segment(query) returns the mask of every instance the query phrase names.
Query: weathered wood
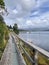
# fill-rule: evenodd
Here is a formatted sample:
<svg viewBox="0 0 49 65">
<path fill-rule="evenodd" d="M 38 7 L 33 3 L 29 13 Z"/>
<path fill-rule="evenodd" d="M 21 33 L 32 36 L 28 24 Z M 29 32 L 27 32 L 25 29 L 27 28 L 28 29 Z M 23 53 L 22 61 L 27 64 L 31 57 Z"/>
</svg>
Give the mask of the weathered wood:
<svg viewBox="0 0 49 65">
<path fill-rule="evenodd" d="M 33 65 L 38 65 L 38 51 L 34 49 L 33 50 L 33 58 L 32 58 L 34 61 Z"/>
<path fill-rule="evenodd" d="M 23 42 L 23 44 L 27 45 L 29 48 L 34 49 L 36 50 L 42 54 L 46 57 L 49 58 L 49 52 L 35 45 L 34 44 L 24 40 L 25 39 L 22 39 L 17 35 L 14 33 L 14 34 L 17 38 Z"/>
<path fill-rule="evenodd" d="M 22 39 L 17 35 L 14 33 L 13 34 L 19 41 L 18 42 L 20 46 L 20 48 L 22 48 L 25 54 L 31 62 L 33 65 L 38 65 L 38 53 L 40 53 L 45 56 L 45 57 L 49 59 L 49 52 L 37 46 L 32 43 L 26 41 Z M 32 50 L 33 54 L 30 58 L 30 56 L 23 47 L 24 44 L 24 47 L 26 47 L 26 46 L 30 48 Z M 23 44 L 20 43 L 22 42 Z"/>
<path fill-rule="evenodd" d="M 21 52 L 20 50 L 21 50 L 21 47 L 18 47 L 18 44 L 17 44 L 16 39 L 14 35 L 12 35 L 13 38 L 15 42 L 16 50 L 18 54 L 18 62 L 19 62 L 19 65 L 26 65 L 26 63 L 25 63 L 24 59 L 21 53 L 20 53 Z M 20 46 L 20 40 L 18 40 Z M 20 50 L 19 50 L 20 49 Z"/>
</svg>

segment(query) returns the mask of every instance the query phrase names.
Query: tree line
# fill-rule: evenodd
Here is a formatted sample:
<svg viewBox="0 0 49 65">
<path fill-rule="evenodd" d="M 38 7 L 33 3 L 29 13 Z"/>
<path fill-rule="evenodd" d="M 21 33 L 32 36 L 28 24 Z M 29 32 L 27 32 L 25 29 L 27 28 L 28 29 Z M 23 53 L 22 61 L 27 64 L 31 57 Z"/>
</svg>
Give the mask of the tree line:
<svg viewBox="0 0 49 65">
<path fill-rule="evenodd" d="M 10 28 L 9 29 L 13 31 L 17 34 L 19 34 L 18 24 L 17 26 L 16 22 L 13 27 L 11 25 L 6 27 Z"/>
</svg>

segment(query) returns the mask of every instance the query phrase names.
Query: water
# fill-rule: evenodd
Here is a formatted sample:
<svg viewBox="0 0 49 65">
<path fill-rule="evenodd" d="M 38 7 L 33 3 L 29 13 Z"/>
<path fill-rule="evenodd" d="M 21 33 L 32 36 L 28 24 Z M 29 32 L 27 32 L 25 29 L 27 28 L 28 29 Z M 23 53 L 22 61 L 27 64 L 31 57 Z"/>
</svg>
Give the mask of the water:
<svg viewBox="0 0 49 65">
<path fill-rule="evenodd" d="M 19 36 L 23 39 L 25 39 L 27 41 L 33 42 L 34 44 L 46 50 L 47 51 L 49 51 L 49 31 L 38 31 L 34 32 L 20 32 Z"/>
</svg>

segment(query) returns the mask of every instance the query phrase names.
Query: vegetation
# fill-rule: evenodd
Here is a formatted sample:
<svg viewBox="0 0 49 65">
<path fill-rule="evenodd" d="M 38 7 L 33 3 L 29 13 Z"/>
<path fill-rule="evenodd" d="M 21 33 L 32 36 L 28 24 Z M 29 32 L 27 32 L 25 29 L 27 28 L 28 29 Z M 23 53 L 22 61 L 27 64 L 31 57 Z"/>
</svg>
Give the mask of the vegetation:
<svg viewBox="0 0 49 65">
<path fill-rule="evenodd" d="M 38 65 L 49 65 L 49 61 L 48 58 L 47 58 L 43 55 L 39 53 L 38 56 Z M 31 58 L 33 58 L 34 55 L 33 50 L 31 50 L 28 46 L 24 45 L 23 44 L 23 48 L 27 51 Z M 29 60 L 25 53 L 22 54 L 27 65 L 33 65 Z M 20 50 L 21 50 L 21 49 L 20 48 Z"/>
<path fill-rule="evenodd" d="M 19 32 L 17 24 L 14 24 L 13 29 L 13 31 L 17 34 L 19 34 Z"/>
<path fill-rule="evenodd" d="M 4 0 L 0 0 L 0 6 L 1 8 L 5 8 Z"/>
<path fill-rule="evenodd" d="M 1 56 L 5 48 L 7 42 L 9 38 L 8 33 L 8 29 L 6 25 L 2 16 L 0 14 L 0 58 L 1 60 Z"/>
<path fill-rule="evenodd" d="M 7 24 L 7 26 L 9 30 L 13 28 L 12 27 L 11 24 L 9 27 Z"/>
</svg>

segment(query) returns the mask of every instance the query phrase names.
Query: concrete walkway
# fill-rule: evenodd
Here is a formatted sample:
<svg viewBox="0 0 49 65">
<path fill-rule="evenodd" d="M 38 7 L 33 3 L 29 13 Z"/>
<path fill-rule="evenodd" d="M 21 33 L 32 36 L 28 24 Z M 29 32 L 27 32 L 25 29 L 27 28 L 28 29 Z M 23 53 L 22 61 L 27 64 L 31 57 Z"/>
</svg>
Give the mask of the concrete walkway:
<svg viewBox="0 0 49 65">
<path fill-rule="evenodd" d="M 1 59 L 4 59 L 1 65 L 20 65 L 18 63 L 18 59 L 17 55 L 16 48 L 15 44 L 11 36 L 10 37 L 10 38 L 7 46 L 3 55 L 3 58 Z"/>
<path fill-rule="evenodd" d="M 9 35 L 10 37 L 5 49 L 0 62 L 0 65 L 26 65 L 26 64 L 23 58 L 21 53 L 20 52 L 20 51 L 17 46 L 16 37 L 12 34 Z"/>
</svg>

